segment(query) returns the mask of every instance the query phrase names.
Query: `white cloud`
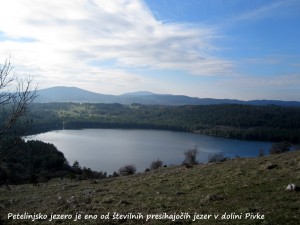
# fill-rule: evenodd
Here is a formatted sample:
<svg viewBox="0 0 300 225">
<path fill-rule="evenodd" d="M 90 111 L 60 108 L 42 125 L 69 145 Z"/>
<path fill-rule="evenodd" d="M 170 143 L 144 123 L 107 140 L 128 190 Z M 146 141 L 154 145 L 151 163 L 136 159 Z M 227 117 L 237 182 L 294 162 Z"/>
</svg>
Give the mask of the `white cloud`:
<svg viewBox="0 0 300 225">
<path fill-rule="evenodd" d="M 233 67 L 232 63 L 212 56 L 216 48 L 211 42 L 215 37 L 215 32 L 207 28 L 194 27 L 186 24 L 166 24 L 156 20 L 142 0 L 118 0 L 114 1 L 98 0 L 53 0 L 49 1 L 31 0 L 5 0 L 1 2 L 0 30 L 7 39 L 0 41 L 0 57 L 12 56 L 12 60 L 17 69 L 22 69 L 35 75 L 43 86 L 45 81 L 49 83 L 70 82 L 75 79 L 77 82 L 92 83 L 100 81 L 115 86 L 119 84 L 138 85 L 147 81 L 139 75 L 128 72 L 131 67 L 142 67 L 160 69 L 178 69 L 196 75 L 213 75 L 226 73 Z M 90 62 L 112 60 L 116 62 L 115 68 L 105 69 L 100 65 L 91 67 Z"/>
<path fill-rule="evenodd" d="M 299 1 L 297 0 L 277 0 L 275 1 L 267 2 L 262 1 L 263 4 L 259 4 L 255 9 L 255 7 L 247 11 L 245 11 L 230 18 L 222 22 L 222 26 L 226 25 L 224 24 L 230 25 L 241 22 L 252 21 L 256 21 L 268 18 L 290 17 L 296 15 L 298 15 L 299 9 Z M 255 6 L 255 1 L 253 5 Z"/>
</svg>

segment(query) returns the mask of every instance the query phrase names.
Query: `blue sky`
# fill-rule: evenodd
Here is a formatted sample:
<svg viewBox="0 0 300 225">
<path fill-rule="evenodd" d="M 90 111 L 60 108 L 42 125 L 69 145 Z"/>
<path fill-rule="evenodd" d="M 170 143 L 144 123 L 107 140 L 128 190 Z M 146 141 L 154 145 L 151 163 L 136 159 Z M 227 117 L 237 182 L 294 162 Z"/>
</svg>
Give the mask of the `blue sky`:
<svg viewBox="0 0 300 225">
<path fill-rule="evenodd" d="M 110 1 L 100 0 L 54 0 L 50 1 L 30 0 L 3 0 L 0 18 L 0 55 L 3 61 L 10 56 L 16 75 L 21 76 L 33 75 L 40 89 L 53 86 L 74 86 L 100 93 L 113 94 L 144 90 L 160 93 L 180 94 L 199 97 L 226 98 L 247 100 L 258 99 L 300 100 L 300 0 L 186 0 L 114 0 Z"/>
</svg>

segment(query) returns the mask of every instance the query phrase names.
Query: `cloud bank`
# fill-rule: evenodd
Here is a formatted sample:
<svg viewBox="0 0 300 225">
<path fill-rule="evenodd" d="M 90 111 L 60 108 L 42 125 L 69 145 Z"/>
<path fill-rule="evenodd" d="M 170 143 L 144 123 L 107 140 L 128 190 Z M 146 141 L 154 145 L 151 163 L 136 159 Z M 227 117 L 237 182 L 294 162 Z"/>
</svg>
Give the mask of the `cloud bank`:
<svg viewBox="0 0 300 225">
<path fill-rule="evenodd" d="M 39 82 L 39 86 L 44 86 L 45 82 L 55 85 L 61 84 L 65 85 L 70 84 L 85 87 L 94 90 L 98 87 L 98 91 L 107 91 L 124 86 L 132 87 L 146 84 L 151 81 L 133 71 L 146 69 L 179 70 L 192 75 L 205 76 L 225 74 L 232 69 L 232 62 L 212 56 L 217 49 L 212 43 L 217 34 L 213 29 L 192 26 L 191 24 L 167 23 L 156 20 L 152 13 L 141 0 L 118 0 L 114 1 L 98 0 L 53 0 L 49 1 L 31 0 L 8 0 L 1 3 L 2 11 L 0 15 L 0 57 L 7 57 L 11 55 L 16 70 L 33 74 Z"/>
</svg>

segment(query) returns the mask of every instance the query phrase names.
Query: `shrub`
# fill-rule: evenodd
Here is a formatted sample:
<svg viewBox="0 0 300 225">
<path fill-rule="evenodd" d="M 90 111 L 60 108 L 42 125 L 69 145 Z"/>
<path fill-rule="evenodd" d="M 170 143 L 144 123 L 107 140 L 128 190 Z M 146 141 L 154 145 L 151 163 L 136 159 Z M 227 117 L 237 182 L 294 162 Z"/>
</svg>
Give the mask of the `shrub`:
<svg viewBox="0 0 300 225">
<path fill-rule="evenodd" d="M 81 166 L 80 166 L 78 161 L 77 160 L 73 163 L 72 167 L 72 171 L 73 169 L 74 173 L 79 174 L 83 173 L 82 172 Z"/>
<path fill-rule="evenodd" d="M 115 170 L 112 175 L 112 177 L 118 177 L 119 175 Z"/>
<path fill-rule="evenodd" d="M 227 160 L 227 159 L 224 155 L 224 153 L 216 153 L 214 154 L 210 154 L 208 157 L 208 161 L 209 163 L 218 162 L 222 162 Z"/>
<path fill-rule="evenodd" d="M 195 149 L 191 149 L 184 152 L 185 158 L 185 160 L 181 163 L 184 165 L 197 165 L 198 163 L 196 158 L 198 154 L 199 153 L 197 148 L 193 148 Z"/>
<path fill-rule="evenodd" d="M 158 160 L 153 161 L 150 166 L 150 170 L 154 170 L 158 169 L 163 166 L 163 161 L 160 160 L 160 159 L 156 159 Z"/>
<path fill-rule="evenodd" d="M 120 168 L 119 170 L 119 174 L 123 176 L 132 175 L 136 173 L 136 169 L 135 165 L 129 164 L 131 165 L 126 165 Z"/>
<path fill-rule="evenodd" d="M 290 150 L 291 144 L 292 143 L 286 142 L 281 142 L 273 144 L 269 152 L 271 154 L 278 154 L 282 153 L 287 152 Z"/>
</svg>

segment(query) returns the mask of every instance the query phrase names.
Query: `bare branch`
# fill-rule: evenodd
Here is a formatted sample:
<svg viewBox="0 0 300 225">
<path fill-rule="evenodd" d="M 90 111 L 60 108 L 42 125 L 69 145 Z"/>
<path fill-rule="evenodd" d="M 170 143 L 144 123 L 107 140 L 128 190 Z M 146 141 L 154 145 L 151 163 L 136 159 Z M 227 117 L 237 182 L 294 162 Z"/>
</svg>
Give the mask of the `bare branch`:
<svg viewBox="0 0 300 225">
<path fill-rule="evenodd" d="M 4 136 L 8 131 L 18 120 L 21 117 L 28 113 L 30 104 L 36 97 L 36 88 L 32 90 L 32 78 L 29 77 L 27 80 L 17 79 L 15 75 L 12 72 L 12 68 L 10 60 L 6 60 L 4 64 L 0 67 L 0 109 L 2 109 L 2 115 L 0 115 L 1 120 L 0 133 L 0 138 Z"/>
</svg>

